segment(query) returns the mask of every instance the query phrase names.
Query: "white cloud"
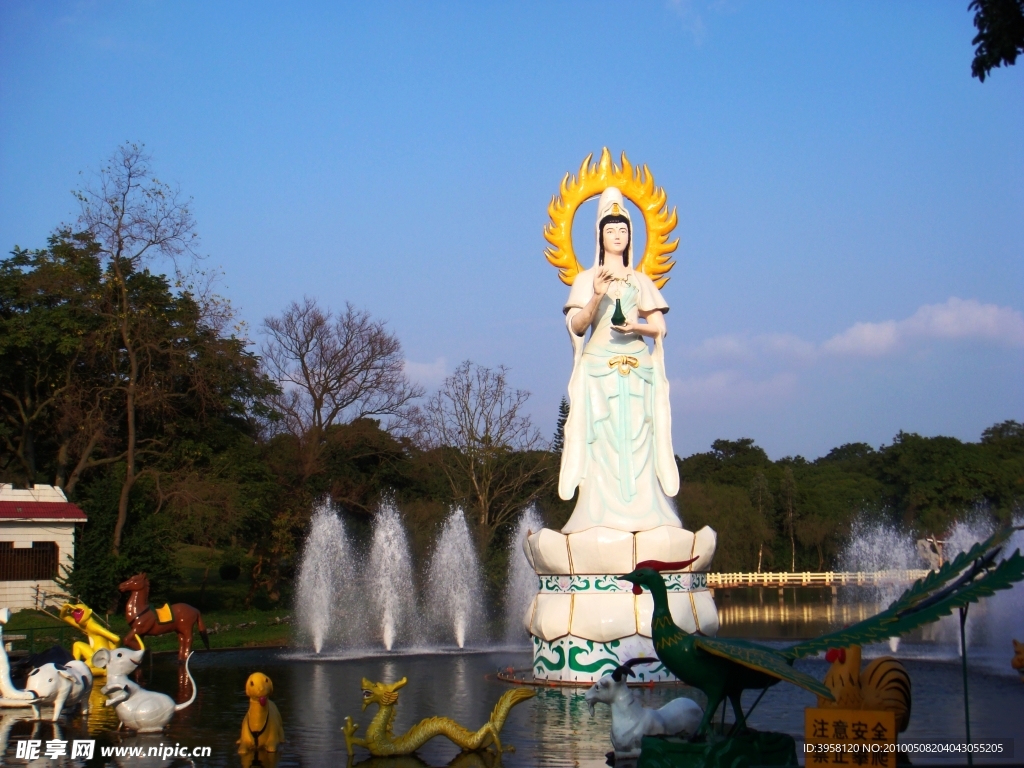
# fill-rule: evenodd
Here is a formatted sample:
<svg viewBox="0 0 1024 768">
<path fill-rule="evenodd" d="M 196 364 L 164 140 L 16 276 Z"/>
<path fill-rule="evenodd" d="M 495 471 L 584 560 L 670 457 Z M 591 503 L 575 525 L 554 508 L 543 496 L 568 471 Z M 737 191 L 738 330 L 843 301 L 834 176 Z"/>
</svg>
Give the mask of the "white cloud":
<svg viewBox="0 0 1024 768">
<path fill-rule="evenodd" d="M 815 355 L 815 345 L 791 334 L 766 334 L 749 337 L 741 335 L 730 334 L 708 338 L 687 352 L 690 357 L 703 360 L 726 362 L 750 362 L 760 355 L 766 355 L 806 361 Z"/>
<path fill-rule="evenodd" d="M 877 322 L 858 322 L 819 345 L 791 334 L 731 334 L 712 337 L 684 351 L 694 367 L 706 366 L 707 370 L 687 378 L 672 380 L 673 407 L 681 412 L 745 410 L 775 406 L 792 397 L 798 391 L 799 371 L 840 358 L 882 357 L 913 353 L 927 342 L 971 342 L 1017 348 L 1024 347 L 1024 314 L 1012 308 L 952 297 L 944 303 L 922 306 L 906 319 Z"/>
<path fill-rule="evenodd" d="M 877 356 L 885 354 L 895 349 L 899 342 L 899 331 L 896 321 L 887 321 L 879 323 L 858 322 L 848 329 L 828 340 L 822 346 L 823 350 L 832 354 L 843 355 Z"/>
<path fill-rule="evenodd" d="M 799 360 L 811 360 L 816 354 L 815 345 L 792 334 L 767 334 L 755 338 L 763 351 L 769 353 L 788 358 Z"/>
<path fill-rule="evenodd" d="M 753 355 L 749 339 L 738 335 L 723 335 L 706 339 L 697 347 L 688 351 L 690 356 L 701 359 L 732 361 L 749 360 Z"/>
<path fill-rule="evenodd" d="M 447 376 L 446 358 L 438 357 L 431 363 L 423 363 L 405 360 L 404 365 L 404 373 L 415 382 L 429 388 L 439 386 Z"/>
<path fill-rule="evenodd" d="M 1016 347 L 1024 346 L 1024 316 L 1017 310 L 992 304 L 982 304 L 976 300 L 951 297 L 945 304 L 923 305 L 910 317 L 900 321 L 891 320 L 877 323 L 860 322 L 825 342 L 821 349 L 831 354 L 857 356 L 881 356 L 898 350 L 917 340 L 975 340 Z"/>
<path fill-rule="evenodd" d="M 695 412 L 724 411 L 736 408 L 773 404 L 790 396 L 796 388 L 797 378 L 795 374 L 788 372 L 779 373 L 762 380 L 751 379 L 736 371 L 723 370 L 704 376 L 673 380 L 671 386 L 673 409 L 682 412 Z"/>
<path fill-rule="evenodd" d="M 972 299 L 967 300 L 951 297 L 945 304 L 922 306 L 905 324 L 908 332 L 934 338 L 987 340 L 1010 346 L 1024 346 L 1024 317 L 1020 312 L 1009 307 L 1001 307 L 991 304 L 982 304 Z"/>
</svg>

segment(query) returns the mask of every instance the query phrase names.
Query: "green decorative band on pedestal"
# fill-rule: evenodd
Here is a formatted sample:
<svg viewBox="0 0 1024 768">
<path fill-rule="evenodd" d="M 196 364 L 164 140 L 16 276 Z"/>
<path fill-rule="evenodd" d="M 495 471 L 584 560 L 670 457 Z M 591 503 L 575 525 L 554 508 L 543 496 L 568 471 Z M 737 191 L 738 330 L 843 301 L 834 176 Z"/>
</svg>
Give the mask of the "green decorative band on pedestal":
<svg viewBox="0 0 1024 768">
<path fill-rule="evenodd" d="M 630 592 L 633 584 L 621 580 L 617 575 L 538 575 L 539 593 L 573 594 L 589 592 L 596 593 Z M 687 573 L 665 574 L 666 589 L 670 592 L 693 592 L 707 589 L 707 573 Z"/>
<path fill-rule="evenodd" d="M 536 636 L 532 637 L 534 654 L 533 673 L 537 679 L 566 683 L 593 683 L 630 658 L 648 657 L 653 659 L 652 663 L 633 667 L 636 674 L 635 682 L 668 682 L 677 679 L 657 660 L 651 639 L 639 635 L 635 635 L 605 643 L 588 640 L 570 635 L 548 642 Z"/>
</svg>

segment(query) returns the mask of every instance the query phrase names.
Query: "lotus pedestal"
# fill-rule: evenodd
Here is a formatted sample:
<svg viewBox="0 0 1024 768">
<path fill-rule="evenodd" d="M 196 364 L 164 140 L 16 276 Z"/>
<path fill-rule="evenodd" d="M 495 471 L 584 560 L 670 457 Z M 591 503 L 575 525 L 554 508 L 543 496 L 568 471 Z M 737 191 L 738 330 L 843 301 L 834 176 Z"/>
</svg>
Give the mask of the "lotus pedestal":
<svg viewBox="0 0 1024 768">
<path fill-rule="evenodd" d="M 538 576 L 538 591 L 523 620 L 532 637 L 534 657 L 533 674 L 537 679 L 568 684 L 590 684 L 629 658 L 655 656 L 651 635 L 652 598 L 650 594 L 634 595 L 628 582 L 620 581 L 618 577 L 633 570 L 636 564 L 645 560 L 678 561 L 698 559 L 684 571 L 665 573 L 670 608 L 675 623 L 688 632 L 715 636 L 719 625 L 717 610 L 705 576 L 715 552 L 716 532 L 707 526 L 695 533 L 669 525 L 637 533 L 599 527 L 568 535 L 546 529 L 531 534 L 524 543 L 525 554 Z M 638 682 L 662 682 L 676 679 L 659 662 L 635 667 Z"/>
</svg>

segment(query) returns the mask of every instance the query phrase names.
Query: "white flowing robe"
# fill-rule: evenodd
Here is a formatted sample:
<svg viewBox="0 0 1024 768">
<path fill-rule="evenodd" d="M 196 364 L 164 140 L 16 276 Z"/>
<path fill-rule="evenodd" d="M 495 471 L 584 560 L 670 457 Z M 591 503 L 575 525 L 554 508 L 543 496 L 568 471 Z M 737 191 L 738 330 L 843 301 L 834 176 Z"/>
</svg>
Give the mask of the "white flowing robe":
<svg viewBox="0 0 1024 768">
<path fill-rule="evenodd" d="M 671 439 L 671 413 L 662 339 L 656 339 L 652 354 L 641 336 L 610 330 L 616 299 L 607 293 L 599 304 L 588 341 L 572 332 L 571 318 L 591 300 L 596 268 L 577 274 L 564 309 L 574 352 L 574 364 L 569 386 L 570 411 L 565 427 L 559 482 L 559 496 L 570 500 L 579 486 L 579 497 L 573 514 L 561 532 L 573 533 L 597 526 L 635 532 L 666 525 L 682 527 L 671 497 L 678 493 L 679 479 Z M 630 271 L 628 284 L 621 291 L 622 308 L 627 318 L 636 323 L 639 311 L 668 311 L 668 307 L 654 283 L 643 273 Z M 620 365 L 608 363 L 626 356 L 627 375 L 620 374 Z"/>
</svg>

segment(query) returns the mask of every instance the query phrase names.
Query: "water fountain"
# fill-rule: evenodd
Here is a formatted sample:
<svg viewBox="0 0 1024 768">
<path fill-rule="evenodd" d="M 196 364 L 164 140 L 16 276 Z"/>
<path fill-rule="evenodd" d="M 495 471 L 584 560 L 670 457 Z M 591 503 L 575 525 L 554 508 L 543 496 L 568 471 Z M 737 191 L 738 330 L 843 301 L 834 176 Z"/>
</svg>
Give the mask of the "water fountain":
<svg viewBox="0 0 1024 768">
<path fill-rule="evenodd" d="M 442 526 L 425 573 L 423 610 L 417 606 L 413 564 L 402 519 L 394 501 L 385 500 L 374 517 L 372 538 L 363 568 L 356 569 L 357 552 L 335 507 L 328 501 L 320 502 L 314 510 L 298 571 L 296 601 L 298 634 L 319 654 L 326 648 L 357 649 L 380 643 L 389 652 L 397 643 L 455 645 L 464 649 L 469 642 L 486 642 L 486 615 L 481 600 L 482 573 L 476 549 L 462 509 L 454 507 Z M 529 532 L 539 531 L 544 523 L 534 507 L 523 511 L 509 545 L 509 567 L 505 601 L 505 640 L 514 643 L 526 640 L 522 619 L 537 593 L 537 577 L 522 548 Z M 429 632 L 419 631 L 421 620 L 426 622 Z"/>
<path fill-rule="evenodd" d="M 337 643 L 354 637 L 360 627 L 351 620 L 359 614 L 354 602 L 355 591 L 351 588 L 355 580 L 352 546 L 346 534 L 344 525 L 332 503 L 326 500 L 320 502 L 314 511 L 297 578 L 297 616 L 299 629 L 312 643 L 316 653 L 320 653 L 326 643 Z M 346 622 L 338 621 L 344 615 Z"/>
<path fill-rule="evenodd" d="M 367 564 L 367 581 L 364 593 L 369 609 L 370 635 L 380 638 L 386 650 L 391 650 L 397 641 L 412 642 L 421 639 L 416 631 L 420 624 L 416 606 L 412 559 L 405 530 L 393 500 L 384 500 L 374 518 L 372 538 Z"/>
<path fill-rule="evenodd" d="M 1008 634 L 1020 638 L 1024 633 L 1024 589 L 1018 584 L 1011 589 L 997 594 L 970 609 L 965 629 L 967 644 L 973 658 L 985 665 L 1005 671 L 1006 657 L 1010 645 Z M 943 554 L 946 560 L 952 559 L 992 533 L 995 526 L 989 517 L 975 514 L 967 516 L 953 525 L 947 536 Z M 959 646 L 959 630 L 955 617 L 949 617 L 940 622 L 941 640 Z M 1004 549 L 1008 552 L 1020 548 L 1024 551 L 1024 531 L 1016 531 Z M 1024 514 L 1017 514 L 1012 522 L 1016 526 L 1024 525 Z"/>
<path fill-rule="evenodd" d="M 543 528 L 543 521 L 535 506 L 531 506 L 522 513 L 509 544 L 508 557 L 508 578 L 505 594 L 505 640 L 510 643 L 528 642 L 528 633 L 524 631 L 523 618 L 532 603 L 537 591 L 537 577 L 524 552 L 524 545 L 529 535 Z"/>
<path fill-rule="evenodd" d="M 965 629 L 968 648 L 974 660 L 993 671 L 1010 674 L 1006 659 L 1010 646 L 1008 635 L 1024 636 L 1024 588 L 1017 585 L 971 607 Z M 841 554 L 838 565 L 841 570 L 865 572 L 927 568 L 917 551 L 914 535 L 893 524 L 860 518 L 853 525 L 849 544 Z M 942 658 L 954 658 L 960 654 L 959 627 L 957 616 L 948 616 L 920 630 L 913 655 Z M 993 533 L 995 524 L 990 517 L 982 514 L 968 514 L 952 526 L 944 541 L 942 556 L 947 562 Z M 847 599 L 875 603 L 870 613 L 889 604 L 909 586 L 908 582 L 894 580 L 882 584 L 857 588 L 846 593 Z M 1004 548 L 1007 553 L 1024 548 L 1024 532 L 1017 531 Z M 894 638 L 888 646 L 894 654 L 901 644 Z M 1024 515 L 1016 515 L 1013 525 L 1024 525 Z"/>
<path fill-rule="evenodd" d="M 437 636 L 442 643 L 453 639 L 459 648 L 464 648 L 467 638 L 478 637 L 485 624 L 479 592 L 482 581 L 479 560 L 462 509 L 454 506 L 440 531 L 428 569 L 426 599 L 426 613 Z"/>
<path fill-rule="evenodd" d="M 850 541 L 839 557 L 839 570 L 850 572 L 906 571 L 926 567 L 922 562 L 912 536 L 902 531 L 894 523 L 863 518 L 856 519 L 851 528 Z M 875 602 L 879 608 L 888 605 L 907 588 L 908 582 L 895 579 L 857 589 L 855 593 L 857 599 Z M 889 640 L 890 651 L 896 652 L 901 638 L 895 637 Z"/>
</svg>

